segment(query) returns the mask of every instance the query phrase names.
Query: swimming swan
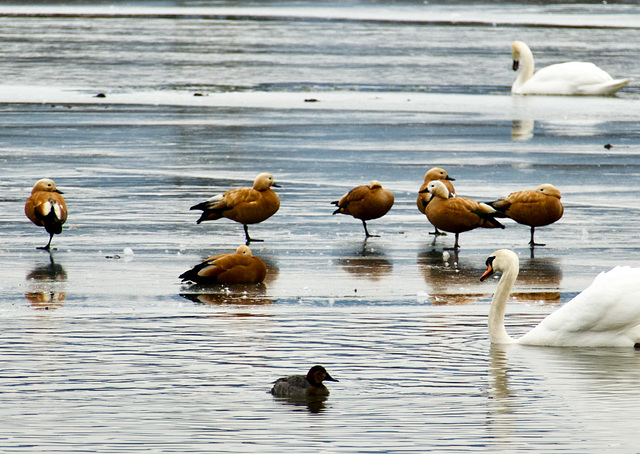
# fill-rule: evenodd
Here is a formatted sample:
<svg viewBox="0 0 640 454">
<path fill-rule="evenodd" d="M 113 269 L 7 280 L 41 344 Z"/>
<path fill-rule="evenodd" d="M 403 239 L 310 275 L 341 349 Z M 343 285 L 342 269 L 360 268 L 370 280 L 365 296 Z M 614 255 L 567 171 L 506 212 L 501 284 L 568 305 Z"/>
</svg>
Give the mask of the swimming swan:
<svg viewBox="0 0 640 454">
<path fill-rule="evenodd" d="M 503 271 L 492 301 L 489 316 L 489 335 L 492 343 L 501 344 L 514 343 L 528 345 L 569 347 L 640 347 L 640 268 L 616 267 L 605 273 L 600 273 L 589 287 L 563 306 L 548 316 L 524 336 L 514 340 L 507 334 L 504 325 L 505 306 L 519 271 L 519 259 L 513 251 L 503 249 L 494 252 L 487 260 L 487 269 L 480 279 L 484 280 L 496 271 Z"/>
<path fill-rule="evenodd" d="M 541 69 L 534 74 L 534 59 L 531 51 L 525 43 L 520 41 L 514 41 L 512 45 L 513 68 L 516 72 L 521 65 L 521 70 L 511 89 L 512 94 L 578 95 L 612 95 L 629 83 L 632 79 L 613 79 L 609 74 L 592 63 L 584 62 L 570 62 L 555 64 Z"/>
</svg>

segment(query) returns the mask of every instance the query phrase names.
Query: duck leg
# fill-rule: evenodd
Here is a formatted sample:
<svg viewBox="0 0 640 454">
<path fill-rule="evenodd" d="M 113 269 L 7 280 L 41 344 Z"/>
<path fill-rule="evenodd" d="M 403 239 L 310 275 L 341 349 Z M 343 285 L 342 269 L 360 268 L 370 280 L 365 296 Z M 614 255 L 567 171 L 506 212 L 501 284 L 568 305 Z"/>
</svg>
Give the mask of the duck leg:
<svg viewBox="0 0 640 454">
<path fill-rule="evenodd" d="M 46 246 L 41 247 L 37 247 L 37 249 L 40 249 L 50 251 L 51 248 L 50 247 L 52 240 L 52 239 L 54 235 L 53 233 L 50 233 L 50 236 L 49 241 Z"/>
<path fill-rule="evenodd" d="M 533 226 L 531 226 L 531 238 L 529 244 L 531 248 L 532 248 L 536 246 L 544 246 L 547 244 L 535 243 L 534 240 L 534 235 L 535 227 Z"/>
<path fill-rule="evenodd" d="M 436 227 L 434 227 L 434 232 L 429 232 L 430 235 L 441 236 L 446 236 L 447 234 L 446 232 L 442 232 Z"/>
<path fill-rule="evenodd" d="M 457 251 L 459 250 L 459 233 L 455 233 L 455 243 L 453 248 L 444 248 L 447 249 L 451 249 Z"/>
<path fill-rule="evenodd" d="M 366 238 L 373 237 L 378 237 L 381 235 L 374 235 L 369 233 L 367 228 L 366 223 L 363 219 L 362 222 L 364 227 Z"/>
<path fill-rule="evenodd" d="M 262 242 L 265 240 L 259 239 L 252 239 L 249 235 L 248 230 L 248 226 L 245 224 L 243 224 L 245 235 L 246 240 L 246 244 L 247 246 L 250 245 L 251 242 Z"/>
</svg>

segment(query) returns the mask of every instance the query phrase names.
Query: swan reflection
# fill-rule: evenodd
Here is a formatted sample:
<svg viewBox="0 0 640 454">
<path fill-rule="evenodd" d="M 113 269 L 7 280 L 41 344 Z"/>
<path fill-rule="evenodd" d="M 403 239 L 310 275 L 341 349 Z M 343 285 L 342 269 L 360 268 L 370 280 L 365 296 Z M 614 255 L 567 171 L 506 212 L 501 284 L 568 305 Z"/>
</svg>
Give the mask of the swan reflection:
<svg viewBox="0 0 640 454">
<path fill-rule="evenodd" d="M 534 120 L 513 120 L 512 125 L 511 132 L 511 136 L 513 141 L 526 141 L 530 139 L 534 136 L 533 132 L 534 128 Z"/>
<path fill-rule="evenodd" d="M 488 353 L 487 427 L 492 431 L 492 435 L 509 447 L 518 441 L 518 427 L 526 426 L 526 420 L 544 421 L 552 426 L 576 415 L 584 415 L 580 422 L 584 427 L 580 430 L 593 431 L 607 438 L 612 432 L 637 431 L 637 385 L 640 381 L 640 355 L 637 350 L 626 348 L 561 348 L 492 344 Z M 527 409 L 537 408 L 537 414 L 529 414 Z"/>
<path fill-rule="evenodd" d="M 25 294 L 25 297 L 35 309 L 44 310 L 54 309 L 62 306 L 63 303 L 66 298 L 65 283 L 67 279 L 67 274 L 62 265 L 55 263 L 53 256 L 49 251 L 48 257 L 48 261 L 44 263 L 37 263 L 35 267 L 27 274 L 25 278 L 27 282 Z"/>
</svg>

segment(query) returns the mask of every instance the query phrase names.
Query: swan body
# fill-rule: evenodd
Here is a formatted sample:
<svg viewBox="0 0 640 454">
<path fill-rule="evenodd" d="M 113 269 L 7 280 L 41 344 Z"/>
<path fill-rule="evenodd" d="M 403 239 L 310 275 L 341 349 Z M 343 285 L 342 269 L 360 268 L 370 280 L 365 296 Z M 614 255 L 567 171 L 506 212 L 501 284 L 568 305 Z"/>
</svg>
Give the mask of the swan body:
<svg viewBox="0 0 640 454">
<path fill-rule="evenodd" d="M 492 301 L 489 317 L 489 332 L 491 342 L 501 344 L 517 343 L 524 345 L 567 347 L 640 347 L 640 268 L 624 267 L 616 267 L 609 271 L 600 273 L 589 287 L 563 306 L 548 316 L 524 336 L 514 340 L 507 334 L 504 325 L 504 318 L 506 303 L 519 271 L 519 263 L 517 255 L 512 251 L 504 249 L 494 252 L 487 260 L 487 271 L 482 275 L 481 280 L 485 279 L 496 271 L 503 271 Z"/>
<path fill-rule="evenodd" d="M 512 87 L 511 94 L 574 95 L 613 95 L 630 82 L 631 78 L 619 79 L 614 79 L 606 72 L 592 63 L 586 62 L 570 62 L 555 64 L 541 69 L 534 74 L 534 60 L 532 52 L 523 41 L 514 41 L 512 45 L 513 69 L 517 71 L 520 66 L 521 70 Z"/>
</svg>

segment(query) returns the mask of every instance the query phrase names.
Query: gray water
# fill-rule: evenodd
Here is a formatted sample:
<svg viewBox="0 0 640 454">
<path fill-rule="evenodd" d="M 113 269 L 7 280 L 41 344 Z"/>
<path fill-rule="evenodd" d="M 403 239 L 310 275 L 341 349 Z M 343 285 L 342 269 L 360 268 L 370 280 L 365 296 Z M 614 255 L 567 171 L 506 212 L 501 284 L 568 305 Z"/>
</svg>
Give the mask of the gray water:
<svg viewBox="0 0 640 454">
<path fill-rule="evenodd" d="M 638 266 L 637 195 L 640 190 L 638 12 L 636 5 L 510 5 L 395 3 L 231 3 L 205 4 L 122 4 L 114 6 L 0 6 L 0 79 L 0 208 L 3 214 L 0 256 L 0 355 L 0 452 L 110 452 L 638 452 L 640 353 L 622 349 L 562 349 L 489 346 L 485 320 L 495 283 L 479 283 L 487 255 L 506 246 L 520 254 L 522 271 L 507 312 L 507 331 L 517 337 L 587 286 L 598 273 L 617 265 Z M 547 246 L 528 250 L 529 228 L 508 221 L 506 230 L 462 233 L 460 253 L 452 254 L 453 235 L 432 239 L 430 226 L 414 205 L 425 171 L 436 165 L 447 169 L 461 195 L 485 201 L 549 181 L 561 190 L 566 213 L 558 223 L 537 230 L 536 239 Z M 209 255 L 232 251 L 243 242 L 242 226 L 226 220 L 198 225 L 190 206 L 226 189 L 249 185 L 262 170 L 274 173 L 282 205 L 274 217 L 250 228 L 251 235 L 266 241 L 250 245 L 270 270 L 263 286 L 198 291 L 181 285 L 177 276 Z M 539 67 L 568 59 L 593 61 L 616 77 L 633 77 L 635 81 L 613 98 L 511 97 L 510 45 L 516 38 L 530 43 Z M 50 255 L 34 248 L 46 244 L 47 234 L 27 221 L 22 208 L 35 180 L 52 177 L 64 193 L 71 214 Z M 331 200 L 372 179 L 378 179 L 397 197 L 392 211 L 367 225 L 378 237 L 365 241 L 360 221 L 332 214 Z M 267 391 L 278 376 L 303 372 L 318 362 L 337 378 L 325 403 L 307 406 L 274 399 Z"/>
</svg>

